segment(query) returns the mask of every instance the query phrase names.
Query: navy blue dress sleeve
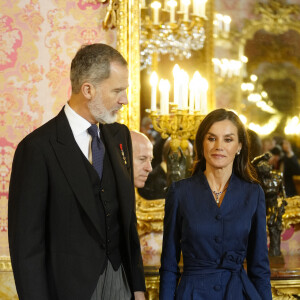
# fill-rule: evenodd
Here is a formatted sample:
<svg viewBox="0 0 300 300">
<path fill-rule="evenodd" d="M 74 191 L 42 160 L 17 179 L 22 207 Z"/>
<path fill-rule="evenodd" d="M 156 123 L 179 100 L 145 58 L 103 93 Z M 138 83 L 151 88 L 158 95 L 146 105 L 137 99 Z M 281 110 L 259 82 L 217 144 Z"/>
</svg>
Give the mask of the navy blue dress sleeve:
<svg viewBox="0 0 300 300">
<path fill-rule="evenodd" d="M 163 244 L 162 251 L 161 261 L 160 276 L 160 288 L 159 299 L 163 300 L 163 299 L 167 300 L 174 299 L 177 285 L 180 275 L 180 271 L 178 265 L 180 258 L 181 250 L 180 243 L 181 233 L 181 229 L 179 211 L 179 203 L 178 194 L 175 193 L 175 184 L 173 183 L 170 188 L 167 195 L 165 205 L 164 230 Z"/>
<path fill-rule="evenodd" d="M 247 273 L 249 278 L 254 285 L 262 300 L 271 300 L 272 298 L 270 282 L 270 270 L 268 256 L 267 240 L 266 231 L 266 213 L 265 198 L 264 193 L 261 187 L 259 185 L 258 192 L 258 201 L 256 210 L 252 218 L 252 222 L 248 240 L 247 261 Z"/>
</svg>

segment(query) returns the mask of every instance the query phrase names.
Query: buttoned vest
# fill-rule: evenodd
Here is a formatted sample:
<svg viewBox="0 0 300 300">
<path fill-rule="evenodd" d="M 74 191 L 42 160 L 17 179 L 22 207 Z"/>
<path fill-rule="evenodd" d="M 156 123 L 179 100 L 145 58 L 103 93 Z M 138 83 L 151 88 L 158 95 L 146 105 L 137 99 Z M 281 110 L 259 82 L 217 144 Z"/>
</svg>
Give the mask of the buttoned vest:
<svg viewBox="0 0 300 300">
<path fill-rule="evenodd" d="M 106 250 L 106 261 L 103 268 L 102 273 L 107 264 L 107 259 L 109 259 L 114 269 L 117 270 L 121 264 L 120 245 L 120 216 L 118 199 L 116 181 L 110 160 L 109 154 L 106 152 L 104 158 L 104 164 L 102 178 L 101 182 L 95 169 L 83 155 L 83 157 L 92 185 L 96 203 L 98 207 L 100 218 L 100 225 L 103 229 L 102 234 L 104 239 L 101 243 L 101 247 Z"/>
</svg>

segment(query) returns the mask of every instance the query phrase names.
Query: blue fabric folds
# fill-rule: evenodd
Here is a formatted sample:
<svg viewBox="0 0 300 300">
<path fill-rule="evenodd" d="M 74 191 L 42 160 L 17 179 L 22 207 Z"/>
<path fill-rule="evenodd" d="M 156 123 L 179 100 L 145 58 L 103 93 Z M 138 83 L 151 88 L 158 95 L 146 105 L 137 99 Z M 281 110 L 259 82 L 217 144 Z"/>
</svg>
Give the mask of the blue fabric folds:
<svg viewBox="0 0 300 300">
<path fill-rule="evenodd" d="M 226 292 L 224 300 L 235 299 L 261 299 L 255 288 L 249 279 L 244 269 L 243 264 L 245 257 L 245 253 L 240 253 L 233 251 L 229 251 L 224 254 L 223 259 L 218 259 L 215 261 L 211 261 L 203 260 L 187 257 L 183 257 L 184 265 L 184 271 L 183 269 L 185 275 L 197 275 L 209 272 L 214 269 L 214 272 L 221 272 L 227 270 L 231 272 L 231 276 L 226 288 Z"/>
</svg>

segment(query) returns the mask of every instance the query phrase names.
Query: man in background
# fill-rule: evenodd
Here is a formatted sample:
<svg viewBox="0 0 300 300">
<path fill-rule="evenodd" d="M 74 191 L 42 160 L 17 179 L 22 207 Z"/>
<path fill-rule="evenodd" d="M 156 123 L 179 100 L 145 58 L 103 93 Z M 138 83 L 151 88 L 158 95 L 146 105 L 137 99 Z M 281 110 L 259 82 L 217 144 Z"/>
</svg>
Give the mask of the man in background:
<svg viewBox="0 0 300 300">
<path fill-rule="evenodd" d="M 295 155 L 290 142 L 286 139 L 282 139 L 281 145 L 276 144 L 274 148 L 270 150 L 272 156 L 269 161 L 275 171 L 276 170 L 282 172 L 286 195 L 287 197 L 291 197 L 297 195 L 297 192 L 293 176 L 300 175 L 300 165 L 297 156 Z"/>
<path fill-rule="evenodd" d="M 152 167 L 151 163 L 153 158 L 153 146 L 151 142 L 148 137 L 144 134 L 136 131 L 130 131 L 132 141 L 133 153 L 134 178 L 134 184 L 136 188 L 143 188 L 150 172 L 152 171 Z"/>
<path fill-rule="evenodd" d="M 82 47 L 71 62 L 71 74 L 72 96 L 57 116 L 24 138 L 17 147 L 13 162 L 9 193 L 8 216 L 9 245 L 16 286 L 20 300 L 109 300 L 144 299 L 145 284 L 140 246 L 136 225 L 135 204 L 135 194 L 133 182 L 133 168 L 131 138 L 127 126 L 116 123 L 118 110 L 127 103 L 128 71 L 127 62 L 117 50 L 105 44 L 93 44 Z"/>
</svg>

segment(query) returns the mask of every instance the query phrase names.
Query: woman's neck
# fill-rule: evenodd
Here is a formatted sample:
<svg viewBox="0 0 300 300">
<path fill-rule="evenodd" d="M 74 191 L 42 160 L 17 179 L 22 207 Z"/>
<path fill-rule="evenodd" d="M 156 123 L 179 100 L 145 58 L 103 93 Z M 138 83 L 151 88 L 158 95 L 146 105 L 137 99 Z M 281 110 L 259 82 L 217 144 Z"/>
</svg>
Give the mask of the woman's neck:
<svg viewBox="0 0 300 300">
<path fill-rule="evenodd" d="M 205 169 L 204 173 L 211 188 L 211 189 L 220 192 L 218 191 L 223 191 L 227 186 L 230 178 L 232 174 L 232 169 L 228 170 L 229 169 L 213 169 L 208 166 L 206 166 L 206 171 Z"/>
</svg>

